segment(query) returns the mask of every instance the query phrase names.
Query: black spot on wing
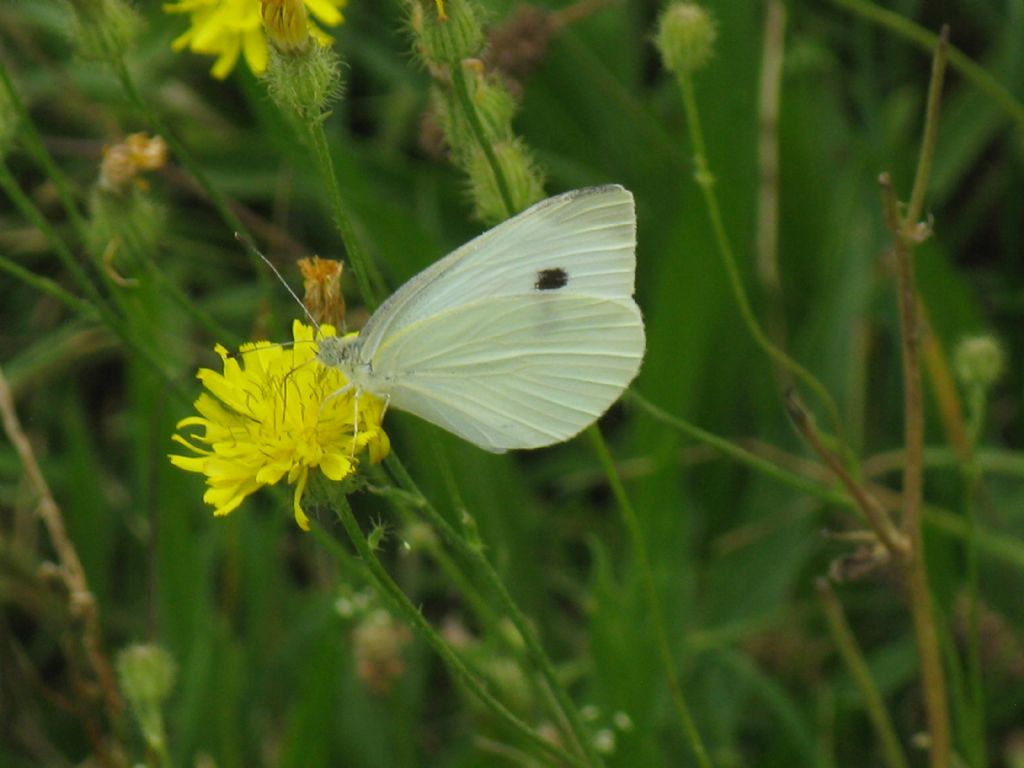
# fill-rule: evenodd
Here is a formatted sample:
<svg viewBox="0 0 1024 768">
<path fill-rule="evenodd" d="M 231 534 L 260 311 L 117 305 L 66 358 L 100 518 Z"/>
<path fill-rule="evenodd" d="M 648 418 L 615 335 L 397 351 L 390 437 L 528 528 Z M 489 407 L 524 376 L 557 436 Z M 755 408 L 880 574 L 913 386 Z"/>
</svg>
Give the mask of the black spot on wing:
<svg viewBox="0 0 1024 768">
<path fill-rule="evenodd" d="M 554 290 L 562 288 L 568 284 L 568 274 L 563 268 L 549 268 L 538 271 L 535 286 L 536 290 Z"/>
</svg>

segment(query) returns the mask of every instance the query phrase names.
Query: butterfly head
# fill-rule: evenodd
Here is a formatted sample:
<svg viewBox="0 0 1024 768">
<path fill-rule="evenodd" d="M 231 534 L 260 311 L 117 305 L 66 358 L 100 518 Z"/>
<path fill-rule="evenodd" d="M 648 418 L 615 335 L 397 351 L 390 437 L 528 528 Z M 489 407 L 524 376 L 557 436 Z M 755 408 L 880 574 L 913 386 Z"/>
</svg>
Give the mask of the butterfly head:
<svg viewBox="0 0 1024 768">
<path fill-rule="evenodd" d="M 340 337 L 324 337 L 319 340 L 319 347 L 316 359 L 322 364 L 340 370 L 352 384 L 360 390 L 366 389 L 372 391 L 378 389 L 373 384 L 372 367 L 370 363 L 363 361 L 361 357 L 362 341 L 359 337 L 354 336 Z"/>
</svg>

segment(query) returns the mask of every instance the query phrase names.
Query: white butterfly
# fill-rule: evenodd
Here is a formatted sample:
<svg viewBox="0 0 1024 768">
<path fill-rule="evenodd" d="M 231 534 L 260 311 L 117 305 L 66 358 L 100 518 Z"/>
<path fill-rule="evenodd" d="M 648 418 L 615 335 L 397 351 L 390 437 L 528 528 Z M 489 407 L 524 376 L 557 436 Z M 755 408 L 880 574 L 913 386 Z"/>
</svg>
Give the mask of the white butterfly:
<svg viewBox="0 0 1024 768">
<path fill-rule="evenodd" d="M 547 199 L 489 230 L 410 279 L 378 308 L 357 338 L 328 337 L 319 341 L 318 361 L 341 370 L 357 390 L 370 392 L 491 452 L 542 447 L 571 438 L 603 414 L 636 376 L 644 353 L 646 336 L 640 311 L 634 300 L 636 221 L 632 193 L 618 185 L 580 189 Z"/>
</svg>

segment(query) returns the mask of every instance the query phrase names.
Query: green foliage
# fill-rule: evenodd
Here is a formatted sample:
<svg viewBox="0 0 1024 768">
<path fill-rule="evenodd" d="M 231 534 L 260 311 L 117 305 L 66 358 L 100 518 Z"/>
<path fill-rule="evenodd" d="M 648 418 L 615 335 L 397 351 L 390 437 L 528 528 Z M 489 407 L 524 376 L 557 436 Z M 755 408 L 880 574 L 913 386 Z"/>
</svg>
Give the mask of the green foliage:
<svg viewBox="0 0 1024 768">
<path fill-rule="evenodd" d="M 296 287 L 295 257 L 345 257 L 309 138 L 268 97 L 265 85 L 240 68 L 223 82 L 208 77 L 208 61 L 169 48 L 185 22 L 151 4 L 104 1 L 120 26 L 106 30 L 135 40 L 126 62 L 146 113 L 125 90 L 124 72 L 73 52 L 73 12 L 55 3 L 0 3 L 2 58 L 24 115 L 1 83 L 0 360 L 22 423 L 95 599 L 102 658 L 145 641 L 177 672 L 167 699 L 147 700 L 143 736 L 125 711 L 108 713 L 89 653 L 87 615 L 52 564 L 62 561 L 12 440 L 0 444 L 0 766 L 55 764 L 101 756 L 153 765 L 452 766 L 547 764 L 551 758 L 476 697 L 399 613 L 351 547 L 329 504 L 311 510 L 313 534 L 295 528 L 289 492 L 262 491 L 226 518 L 211 517 L 200 480 L 169 465 L 174 423 L 191 413 L 196 368 L 215 364 L 212 345 L 286 336 L 299 309 L 233 236 L 243 226 Z M 643 3 L 543 3 L 557 14 L 519 33 L 532 68 L 505 79 L 465 69 L 499 162 L 518 201 L 581 186 L 617 182 L 634 192 L 638 208 L 637 299 L 644 312 L 649 351 L 633 391 L 671 414 L 728 439 L 817 489 L 814 494 L 699 443 L 625 398 L 601 423 L 637 514 L 682 691 L 714 766 L 866 766 L 883 759 L 859 687 L 837 653 L 813 585 L 817 576 L 878 564 L 855 545 L 820 533 L 864 529 L 854 505 L 789 423 L 777 369 L 753 340 L 734 300 L 699 188 L 677 79 L 660 68 L 653 7 Z M 773 339 L 818 378 L 838 403 L 855 478 L 897 507 L 904 441 L 899 311 L 877 176 L 890 170 L 899 199 L 910 197 L 927 91 L 929 54 L 906 36 L 868 20 L 854 2 L 789 4 L 777 125 L 779 173 L 769 175 L 758 154 L 763 4 L 709 2 L 715 51 L 693 75 L 713 186 L 754 312 Z M 536 453 L 492 456 L 396 411 L 385 426 L 423 495 L 397 482 L 393 467 L 371 469 L 350 505 L 385 569 L 489 692 L 537 734 L 560 734 L 552 694 L 499 595 L 473 563 L 482 552 L 526 616 L 612 767 L 697 765 L 673 704 L 639 560 L 597 457 L 583 438 Z M 1021 406 L 1024 311 L 1021 126 L 1000 99 L 955 68 L 948 79 L 926 207 L 935 235 L 914 252 L 921 303 L 927 308 L 925 540 L 954 717 L 954 748 L 972 766 L 1014 759 L 1024 698 L 1024 538 Z M 473 216 L 503 217 L 498 181 L 454 95 L 441 99 L 464 159 L 490 187 L 467 202 L 465 177 L 431 141 L 427 113 L 439 75 L 410 61 L 407 6 L 351 0 L 333 46 L 344 62 L 346 93 L 322 122 L 342 197 L 374 269 L 390 289 L 481 231 Z M 910 737 L 926 728 L 913 630 L 895 570 L 884 565 L 835 590 L 911 764 L 924 764 Z M 997 83 L 1018 84 L 1024 74 L 1021 8 L 994 0 L 944 6 L 946 16 L 968 20 L 950 38 Z M 116 199 L 95 189 L 103 148 L 134 132 L 169 129 L 192 158 L 171 145 L 170 166 Z M 512 0 L 448 1 L 448 14 L 469 13 L 468 43 L 437 24 L 435 3 L 416 0 L 413 13 L 444 63 L 514 16 Z M 953 353 L 962 338 L 985 335 L 1006 365 L 978 394 L 957 391 Z M 778 289 L 757 268 L 758 195 L 777 179 Z M 378 662 L 396 675 L 382 688 L 366 676 L 367 623 Z M 931 30 L 942 20 L 919 3 L 898 3 L 896 10 Z M 425 498 L 468 547 L 452 547 L 424 511 Z M 950 426 L 950 396 L 971 439 L 959 443 Z M 361 324 L 360 297 L 348 284 L 349 324 Z M 91 27 L 105 60 L 125 54 Z M 823 429 L 828 415 L 798 386 Z"/>
</svg>

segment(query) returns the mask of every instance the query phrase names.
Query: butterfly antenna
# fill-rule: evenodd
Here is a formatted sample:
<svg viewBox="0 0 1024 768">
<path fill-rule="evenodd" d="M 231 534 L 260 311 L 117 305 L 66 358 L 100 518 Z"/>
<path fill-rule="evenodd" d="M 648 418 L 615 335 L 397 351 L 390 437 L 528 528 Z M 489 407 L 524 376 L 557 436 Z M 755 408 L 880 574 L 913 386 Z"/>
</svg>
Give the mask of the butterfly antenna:
<svg viewBox="0 0 1024 768">
<path fill-rule="evenodd" d="M 261 252 L 257 249 L 255 245 L 249 238 L 236 231 L 235 238 L 245 249 L 259 257 L 272 271 L 295 301 L 299 304 L 303 312 L 316 329 L 318 336 L 320 333 L 320 325 L 311 314 L 304 304 L 281 274 L 274 264 Z"/>
</svg>

